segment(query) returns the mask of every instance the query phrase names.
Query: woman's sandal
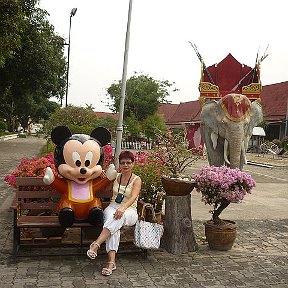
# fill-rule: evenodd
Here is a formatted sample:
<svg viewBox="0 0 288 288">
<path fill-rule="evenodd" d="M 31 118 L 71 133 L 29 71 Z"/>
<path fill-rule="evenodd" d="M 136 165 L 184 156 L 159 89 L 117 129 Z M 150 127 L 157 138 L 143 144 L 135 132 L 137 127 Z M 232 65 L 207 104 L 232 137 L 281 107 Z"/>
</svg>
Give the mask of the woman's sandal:
<svg viewBox="0 0 288 288">
<path fill-rule="evenodd" d="M 109 264 L 113 264 L 113 265 L 112 269 L 106 268 L 106 267 L 102 269 L 101 274 L 104 276 L 110 276 L 115 269 L 116 271 L 116 264 L 114 262 L 110 261 L 106 263 Z"/>
<path fill-rule="evenodd" d="M 88 253 L 86 253 L 89 258 L 93 260 L 97 257 L 97 253 L 93 250 L 92 249 L 95 244 L 98 248 L 99 250 L 100 246 L 95 240 L 90 246 L 90 249 L 86 252 Z"/>
</svg>

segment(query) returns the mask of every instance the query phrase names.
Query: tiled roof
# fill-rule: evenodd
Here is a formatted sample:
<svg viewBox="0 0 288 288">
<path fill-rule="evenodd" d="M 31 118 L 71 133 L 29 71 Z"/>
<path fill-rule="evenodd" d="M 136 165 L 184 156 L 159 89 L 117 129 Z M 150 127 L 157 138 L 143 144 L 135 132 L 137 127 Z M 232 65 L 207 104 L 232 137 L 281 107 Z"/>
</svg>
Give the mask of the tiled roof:
<svg viewBox="0 0 288 288">
<path fill-rule="evenodd" d="M 95 112 L 95 114 L 99 117 L 105 117 L 110 116 L 116 120 L 120 119 L 119 118 L 119 113 L 102 112 Z"/>
<path fill-rule="evenodd" d="M 158 113 L 164 115 L 165 123 L 168 124 L 178 124 L 185 122 L 199 122 L 200 120 L 199 115 L 200 117 L 200 107 L 198 99 L 197 101 L 191 101 L 178 104 L 161 104 L 158 110 Z"/>
<path fill-rule="evenodd" d="M 160 104 L 159 108 L 158 109 L 158 114 L 162 114 L 164 117 L 165 124 L 169 122 L 169 118 L 171 118 L 177 109 L 179 105 L 180 104 Z"/>
<path fill-rule="evenodd" d="M 263 110 L 264 116 L 265 121 L 270 122 L 278 122 L 284 120 L 286 116 L 288 107 L 287 108 L 288 92 L 288 81 L 285 82 L 277 83 L 276 84 L 266 85 L 262 87 L 262 91 L 260 96 L 262 103 Z"/>
<path fill-rule="evenodd" d="M 181 122 L 181 123 L 186 122 L 199 122 L 200 120 L 200 112 L 201 110 L 198 99 L 197 101 L 191 101 L 179 104 L 175 112 L 169 119 L 168 124 L 170 123 L 173 124 Z"/>
<path fill-rule="evenodd" d="M 275 122 L 279 122 L 285 119 L 287 111 L 288 91 L 288 81 L 284 82 L 268 85 L 262 87 L 261 98 L 264 116 L 264 118 L 268 123 Z M 169 125 L 174 124 L 179 124 L 185 122 L 200 122 L 200 108 L 199 101 L 198 100 L 177 104 L 161 104 L 159 108 L 158 113 L 164 115 L 165 123 Z"/>
</svg>

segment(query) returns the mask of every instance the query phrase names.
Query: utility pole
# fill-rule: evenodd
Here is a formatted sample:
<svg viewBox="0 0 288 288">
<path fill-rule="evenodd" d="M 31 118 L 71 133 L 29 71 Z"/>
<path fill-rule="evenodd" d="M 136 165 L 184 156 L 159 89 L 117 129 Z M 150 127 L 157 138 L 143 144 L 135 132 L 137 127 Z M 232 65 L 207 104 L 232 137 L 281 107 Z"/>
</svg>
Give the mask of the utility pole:
<svg viewBox="0 0 288 288">
<path fill-rule="evenodd" d="M 121 146 L 123 130 L 123 117 L 125 100 L 126 92 L 126 80 L 127 76 L 128 54 L 129 50 L 130 32 L 131 13 L 132 11 L 132 0 L 129 0 L 129 5 L 128 16 L 126 34 L 125 44 L 124 59 L 122 77 L 121 90 L 121 94 L 119 112 L 119 117 L 116 134 L 116 140 L 115 161 L 115 167 L 118 168 L 119 166 L 119 155 L 121 150 Z"/>
<path fill-rule="evenodd" d="M 70 59 L 70 42 L 71 26 L 72 20 L 71 22 L 73 15 L 74 17 L 77 11 L 77 8 L 72 8 L 71 12 L 70 13 L 69 31 L 68 49 L 67 69 L 66 86 L 66 92 L 65 107 L 69 106 L 68 105 L 68 97 L 69 81 L 69 77 Z M 62 105 L 62 98 L 61 100 L 61 107 Z"/>
</svg>

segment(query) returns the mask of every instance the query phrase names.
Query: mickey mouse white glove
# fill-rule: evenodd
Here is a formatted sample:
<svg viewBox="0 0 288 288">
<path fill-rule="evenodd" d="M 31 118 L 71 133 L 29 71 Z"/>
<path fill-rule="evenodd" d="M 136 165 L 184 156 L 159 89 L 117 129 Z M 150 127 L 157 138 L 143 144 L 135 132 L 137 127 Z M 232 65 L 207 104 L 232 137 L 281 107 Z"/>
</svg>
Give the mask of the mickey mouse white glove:
<svg viewBox="0 0 288 288">
<path fill-rule="evenodd" d="M 106 171 L 106 175 L 109 180 L 111 181 L 115 179 L 117 175 L 117 172 L 115 168 L 114 164 L 110 164 L 107 169 Z"/>
<path fill-rule="evenodd" d="M 43 178 L 43 182 L 48 185 L 49 185 L 54 182 L 55 178 L 55 177 L 51 168 L 49 167 L 47 167 L 46 170 L 45 174 Z"/>
</svg>

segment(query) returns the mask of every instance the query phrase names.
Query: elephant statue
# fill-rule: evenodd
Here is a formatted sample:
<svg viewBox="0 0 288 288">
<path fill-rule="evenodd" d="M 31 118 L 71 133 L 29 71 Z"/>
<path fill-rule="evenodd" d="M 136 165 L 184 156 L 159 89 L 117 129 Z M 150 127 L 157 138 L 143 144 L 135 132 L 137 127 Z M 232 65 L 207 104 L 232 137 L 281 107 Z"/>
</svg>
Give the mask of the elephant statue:
<svg viewBox="0 0 288 288">
<path fill-rule="evenodd" d="M 200 118 L 201 122 L 200 127 L 202 137 L 206 146 L 208 159 L 210 165 L 219 166 L 226 165 L 232 168 L 238 168 L 242 171 L 244 163 L 246 163 L 246 153 L 249 140 L 252 135 L 253 128 L 263 121 L 263 115 L 262 108 L 258 101 L 251 102 L 245 95 L 232 93 L 226 95 L 218 101 L 212 100 L 204 104 L 202 108 Z"/>
</svg>

